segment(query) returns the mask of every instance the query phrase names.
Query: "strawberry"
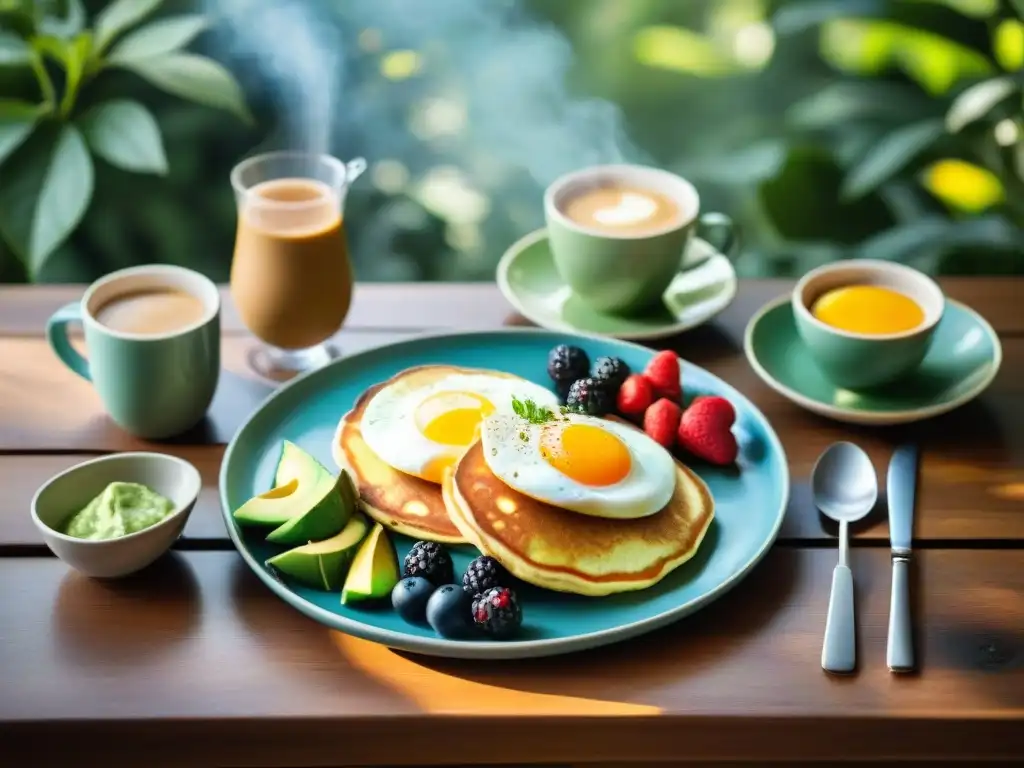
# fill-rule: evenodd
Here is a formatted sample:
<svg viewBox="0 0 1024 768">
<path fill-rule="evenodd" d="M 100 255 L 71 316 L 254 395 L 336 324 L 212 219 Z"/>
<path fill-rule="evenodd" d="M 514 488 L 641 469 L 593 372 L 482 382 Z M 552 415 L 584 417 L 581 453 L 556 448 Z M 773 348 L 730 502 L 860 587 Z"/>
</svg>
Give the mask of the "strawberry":
<svg viewBox="0 0 1024 768">
<path fill-rule="evenodd" d="M 678 404 L 666 398 L 661 398 L 648 407 L 643 416 L 643 428 L 646 434 L 665 448 L 669 449 L 673 447 L 682 412 Z"/>
<path fill-rule="evenodd" d="M 668 349 L 658 353 L 651 359 L 643 372 L 644 376 L 652 386 L 656 397 L 668 398 L 678 403 L 681 399 L 680 363 L 676 354 Z"/>
<path fill-rule="evenodd" d="M 636 420 L 640 420 L 654 400 L 653 390 L 647 379 L 640 375 L 635 374 L 630 376 L 622 383 L 617 396 L 617 409 L 620 414 Z"/>
<path fill-rule="evenodd" d="M 693 455 L 714 464 L 725 465 L 734 463 L 738 454 L 738 444 L 730 428 L 736 419 L 735 411 L 729 400 L 716 396 L 700 396 L 695 398 L 683 414 L 678 425 L 677 440 L 679 446 Z"/>
</svg>

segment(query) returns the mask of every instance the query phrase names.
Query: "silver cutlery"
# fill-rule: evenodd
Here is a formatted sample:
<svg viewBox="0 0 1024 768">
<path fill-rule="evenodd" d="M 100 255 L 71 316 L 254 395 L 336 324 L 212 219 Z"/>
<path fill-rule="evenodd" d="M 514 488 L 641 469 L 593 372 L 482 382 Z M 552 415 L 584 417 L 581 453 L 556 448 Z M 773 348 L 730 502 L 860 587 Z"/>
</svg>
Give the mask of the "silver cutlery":
<svg viewBox="0 0 1024 768">
<path fill-rule="evenodd" d="M 822 668 L 829 672 L 838 673 L 852 672 L 856 666 L 856 643 L 853 575 L 848 563 L 849 539 L 848 525 L 861 519 L 871 511 L 877 500 L 878 486 L 875 471 L 867 455 L 857 446 L 848 442 L 837 442 L 830 446 L 819 458 L 812 471 L 811 481 L 813 498 L 818 510 L 839 523 L 839 561 L 834 569 L 821 658 Z"/>
<path fill-rule="evenodd" d="M 912 540 L 912 533 L 918 466 L 918 448 L 913 445 L 902 445 L 894 453 L 890 462 L 887 478 L 887 496 L 893 572 L 886 658 L 888 668 L 893 672 L 911 672 L 915 665 L 912 638 L 909 595 L 909 577 Z"/>
</svg>

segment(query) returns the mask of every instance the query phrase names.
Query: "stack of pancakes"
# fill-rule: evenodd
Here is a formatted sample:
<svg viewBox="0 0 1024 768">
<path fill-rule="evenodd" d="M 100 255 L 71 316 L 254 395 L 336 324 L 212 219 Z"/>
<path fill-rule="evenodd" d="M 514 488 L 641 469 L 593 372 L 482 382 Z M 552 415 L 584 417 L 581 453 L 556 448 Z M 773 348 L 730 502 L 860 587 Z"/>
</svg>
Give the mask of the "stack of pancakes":
<svg viewBox="0 0 1024 768">
<path fill-rule="evenodd" d="M 501 562 L 512 574 L 530 584 L 557 591 L 596 596 L 643 589 L 652 586 L 695 554 L 714 516 L 714 502 L 706 485 L 688 468 L 677 461 L 674 492 L 668 504 L 654 515 L 633 519 L 615 519 L 589 516 L 551 505 L 515 491 L 496 477 L 487 466 L 479 440 L 471 446 L 440 486 L 399 471 L 382 461 L 363 440 L 359 426 L 368 401 L 383 387 L 410 376 L 423 385 L 460 369 L 447 366 L 425 366 L 407 370 L 367 390 L 338 424 L 333 447 L 334 461 L 351 474 L 366 513 L 390 529 L 416 539 L 452 543 L 467 542 Z"/>
</svg>

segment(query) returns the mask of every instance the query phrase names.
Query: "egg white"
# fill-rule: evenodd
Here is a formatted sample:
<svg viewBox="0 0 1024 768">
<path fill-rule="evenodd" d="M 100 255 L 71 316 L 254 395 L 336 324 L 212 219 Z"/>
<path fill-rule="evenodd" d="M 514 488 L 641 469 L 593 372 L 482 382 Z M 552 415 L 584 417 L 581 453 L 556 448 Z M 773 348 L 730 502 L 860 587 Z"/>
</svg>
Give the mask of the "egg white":
<svg viewBox="0 0 1024 768">
<path fill-rule="evenodd" d="M 416 408 L 427 398 L 442 392 L 461 392 L 474 394 L 489 401 L 495 408 L 494 415 L 501 413 L 512 413 L 513 396 L 522 401 L 531 400 L 538 405 L 557 411 L 559 404 L 557 396 L 548 389 L 523 379 L 493 376 L 483 372 L 476 374 L 452 374 L 436 380 L 425 386 L 409 386 L 401 379 L 377 392 L 367 405 L 361 421 L 362 437 L 371 450 L 383 461 L 398 471 L 422 477 L 422 472 L 435 461 L 445 458 L 457 461 L 469 446 L 448 445 L 431 440 L 422 433 L 416 423 Z"/>
<path fill-rule="evenodd" d="M 608 486 L 590 486 L 579 483 L 553 467 L 540 453 L 541 431 L 546 425 L 531 424 L 513 415 L 496 413 L 485 419 L 481 439 L 485 461 L 494 475 L 507 485 L 520 493 L 548 504 L 591 516 L 621 519 L 633 519 L 652 515 L 664 508 L 672 498 L 677 478 L 675 461 L 668 451 L 642 432 L 628 425 L 594 417 L 574 414 L 562 416 L 558 424 L 582 423 L 598 427 L 620 439 L 630 453 L 631 467 L 628 475 L 619 482 Z"/>
</svg>

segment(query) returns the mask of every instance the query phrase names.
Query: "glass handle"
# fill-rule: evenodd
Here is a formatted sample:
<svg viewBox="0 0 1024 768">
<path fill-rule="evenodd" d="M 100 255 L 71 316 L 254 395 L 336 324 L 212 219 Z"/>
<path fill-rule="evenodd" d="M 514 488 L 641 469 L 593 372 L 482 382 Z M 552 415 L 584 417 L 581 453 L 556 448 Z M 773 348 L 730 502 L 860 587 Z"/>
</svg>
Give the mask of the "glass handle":
<svg viewBox="0 0 1024 768">
<path fill-rule="evenodd" d="M 358 157 L 345 164 L 345 184 L 350 184 L 355 181 L 358 177 L 364 173 L 367 168 L 367 162 L 363 157 Z"/>
</svg>

